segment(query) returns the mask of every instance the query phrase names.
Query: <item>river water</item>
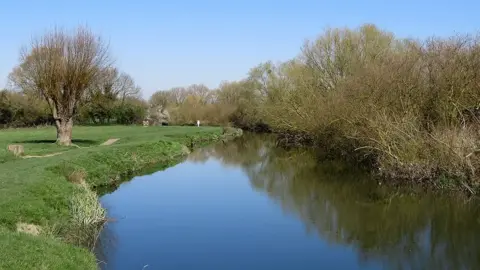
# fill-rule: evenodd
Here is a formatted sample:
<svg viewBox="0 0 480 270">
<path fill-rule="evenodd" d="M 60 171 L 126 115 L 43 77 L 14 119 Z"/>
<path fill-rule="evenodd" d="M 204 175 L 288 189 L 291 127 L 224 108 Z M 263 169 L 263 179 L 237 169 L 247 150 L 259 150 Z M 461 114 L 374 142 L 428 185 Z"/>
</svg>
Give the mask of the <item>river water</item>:
<svg viewBox="0 0 480 270">
<path fill-rule="evenodd" d="M 137 177 L 119 186 L 116 190 L 101 197 L 101 202 L 115 221 L 108 223 L 100 236 L 96 252 L 102 269 L 158 269 L 162 270 L 209 269 L 306 269 L 480 269 L 480 219 L 478 203 L 464 198 L 418 192 L 412 189 L 401 189 L 387 186 L 371 179 L 364 173 L 340 162 L 330 161 L 319 162 L 306 150 L 286 150 L 275 147 L 272 138 L 247 134 L 235 141 L 217 144 L 194 151 L 186 161 L 165 170 Z"/>
</svg>

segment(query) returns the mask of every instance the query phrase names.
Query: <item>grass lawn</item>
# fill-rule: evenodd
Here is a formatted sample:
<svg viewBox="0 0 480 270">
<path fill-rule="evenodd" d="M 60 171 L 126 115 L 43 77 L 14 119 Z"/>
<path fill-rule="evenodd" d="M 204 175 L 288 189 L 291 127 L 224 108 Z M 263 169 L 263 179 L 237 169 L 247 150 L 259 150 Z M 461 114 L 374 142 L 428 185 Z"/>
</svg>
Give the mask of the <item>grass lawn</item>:
<svg viewBox="0 0 480 270">
<path fill-rule="evenodd" d="M 54 128 L 0 130 L 0 269 L 96 269 L 95 257 L 87 249 L 79 248 L 67 243 L 54 232 L 46 233 L 36 236 L 16 232 L 18 222 L 38 225 L 42 228 L 54 228 L 58 224 L 63 224 L 71 218 L 71 197 L 78 187 L 66 180 L 69 172 L 82 171 L 86 173 L 86 182 L 92 186 L 101 185 L 118 178 L 120 174 L 138 170 L 148 165 L 157 164 L 168 164 L 185 154 L 185 146 L 193 141 L 212 142 L 222 138 L 222 129 L 215 127 L 158 127 L 109 126 L 105 127 L 75 127 L 73 131 L 74 144 L 79 147 L 62 147 L 55 144 L 56 133 Z M 42 155 L 63 152 L 54 156 L 35 158 L 16 158 L 6 150 L 8 144 L 22 144 L 25 150 L 24 155 Z M 120 140 L 108 146 L 99 145 L 111 137 Z"/>
</svg>

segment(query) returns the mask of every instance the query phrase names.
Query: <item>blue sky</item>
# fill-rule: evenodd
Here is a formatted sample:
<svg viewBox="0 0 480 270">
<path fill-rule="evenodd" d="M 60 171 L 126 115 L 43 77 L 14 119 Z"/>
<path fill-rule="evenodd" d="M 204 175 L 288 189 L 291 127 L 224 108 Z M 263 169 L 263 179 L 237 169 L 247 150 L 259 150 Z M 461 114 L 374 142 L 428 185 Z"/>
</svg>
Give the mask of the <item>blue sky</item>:
<svg viewBox="0 0 480 270">
<path fill-rule="evenodd" d="M 86 24 L 110 42 L 111 51 L 118 67 L 131 75 L 142 88 L 146 98 L 156 90 L 198 83 L 203 83 L 210 87 L 215 87 L 223 80 L 236 80 L 244 77 L 250 68 L 266 60 L 283 61 L 298 55 L 301 46 L 306 38 L 314 38 L 326 27 L 357 27 L 364 23 L 373 23 L 402 37 L 426 37 L 432 35 L 448 35 L 458 32 L 477 32 L 480 27 L 480 1 L 431 1 L 427 0 L 381 1 L 375 0 L 315 1 L 297 0 L 293 1 L 251 0 L 157 1 L 87 0 L 79 1 L 29 0 L 3 0 L 0 5 L 0 88 L 6 85 L 8 72 L 17 64 L 20 47 L 28 43 L 32 36 L 40 34 L 56 25 L 74 27 L 80 24 Z"/>
</svg>

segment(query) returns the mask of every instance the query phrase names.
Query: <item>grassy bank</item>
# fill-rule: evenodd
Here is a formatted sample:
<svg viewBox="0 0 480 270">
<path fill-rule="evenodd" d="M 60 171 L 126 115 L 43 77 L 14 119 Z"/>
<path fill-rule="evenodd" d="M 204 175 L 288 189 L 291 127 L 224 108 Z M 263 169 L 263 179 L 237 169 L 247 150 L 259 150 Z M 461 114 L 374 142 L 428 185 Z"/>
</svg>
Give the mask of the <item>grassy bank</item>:
<svg viewBox="0 0 480 270">
<path fill-rule="evenodd" d="M 97 224 L 93 218 L 102 216 L 96 198 L 88 187 L 104 185 L 121 178 L 122 174 L 127 174 L 153 164 L 170 164 L 189 152 L 187 146 L 194 147 L 228 137 L 221 128 L 203 127 L 137 127 L 111 126 L 109 127 L 75 127 L 73 133 L 77 147 L 60 147 L 54 144 L 55 132 L 54 128 L 7 130 L 0 131 L 0 232 L 0 245 L 3 249 L 0 253 L 0 269 L 96 269 L 95 257 L 88 249 L 79 247 L 91 235 L 79 236 L 79 232 L 86 227 Z M 8 144 L 20 144 L 24 146 L 25 152 L 23 157 L 15 157 L 6 150 Z M 100 145 L 111 138 L 120 139 L 111 145 Z M 32 228 L 33 235 L 17 231 Z"/>
</svg>

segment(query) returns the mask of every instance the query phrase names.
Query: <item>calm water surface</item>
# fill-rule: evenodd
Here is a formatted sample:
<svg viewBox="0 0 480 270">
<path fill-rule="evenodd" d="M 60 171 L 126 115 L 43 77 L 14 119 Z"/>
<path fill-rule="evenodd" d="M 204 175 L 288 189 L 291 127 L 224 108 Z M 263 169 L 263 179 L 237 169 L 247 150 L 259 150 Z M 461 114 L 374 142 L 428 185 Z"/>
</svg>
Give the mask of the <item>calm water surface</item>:
<svg viewBox="0 0 480 270">
<path fill-rule="evenodd" d="M 100 199 L 115 222 L 109 223 L 103 231 L 98 244 L 97 256 L 103 269 L 159 269 L 163 270 L 208 269 L 394 269 L 480 269 L 480 214 L 476 202 L 436 195 L 416 196 L 369 180 L 364 174 L 338 162 L 318 162 L 310 153 L 298 150 L 290 151 L 275 148 L 271 139 L 248 134 L 238 140 L 197 150 L 184 162 L 168 169 L 135 178 Z"/>
</svg>

